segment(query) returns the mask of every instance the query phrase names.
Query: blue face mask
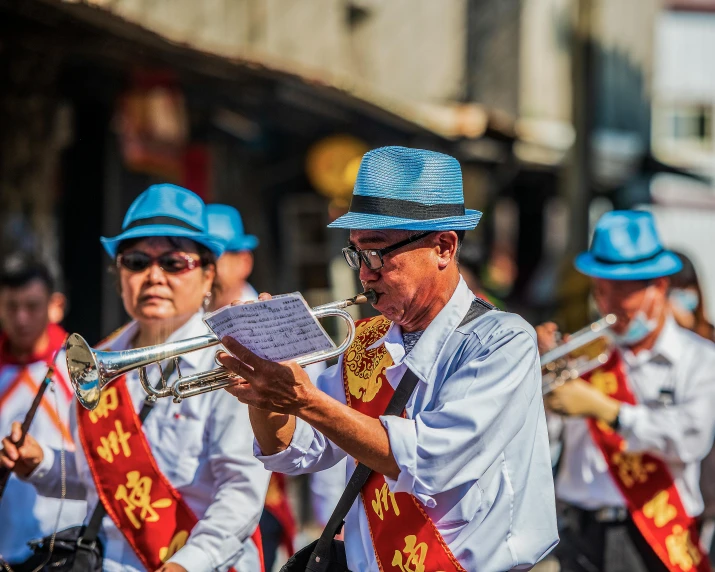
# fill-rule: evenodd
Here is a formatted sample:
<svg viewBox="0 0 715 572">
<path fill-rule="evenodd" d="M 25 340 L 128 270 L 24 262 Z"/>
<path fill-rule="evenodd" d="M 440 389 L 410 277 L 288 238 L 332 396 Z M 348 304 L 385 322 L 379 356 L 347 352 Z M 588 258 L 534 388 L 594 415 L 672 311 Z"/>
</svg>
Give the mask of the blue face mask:
<svg viewBox="0 0 715 572">
<path fill-rule="evenodd" d="M 672 302 L 676 304 L 680 308 L 689 312 L 694 312 L 698 305 L 699 299 L 697 292 L 687 289 L 682 289 L 678 288 L 671 290 L 670 296 L 669 296 Z"/>
<path fill-rule="evenodd" d="M 657 328 L 659 321 L 655 318 L 648 318 L 642 307 L 641 307 L 631 320 L 628 325 L 625 332 L 619 335 L 614 335 L 615 344 L 623 346 L 631 346 L 636 344 L 643 340 Z M 645 298 L 643 306 L 646 300 Z"/>
</svg>

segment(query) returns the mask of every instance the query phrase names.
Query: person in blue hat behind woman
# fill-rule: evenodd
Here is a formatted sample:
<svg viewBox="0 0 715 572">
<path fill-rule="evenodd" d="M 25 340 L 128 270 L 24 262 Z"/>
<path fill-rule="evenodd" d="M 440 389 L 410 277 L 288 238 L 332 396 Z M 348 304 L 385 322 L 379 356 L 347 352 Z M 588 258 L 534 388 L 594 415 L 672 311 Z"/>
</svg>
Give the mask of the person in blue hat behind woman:
<svg viewBox="0 0 715 572">
<path fill-rule="evenodd" d="M 399 147 L 382 147 L 369 152 L 362 159 L 349 211 L 329 226 L 350 229 L 350 241 L 343 251 L 347 264 L 358 273 L 364 288 L 376 291 L 375 308 L 383 315 L 359 321 L 354 344 L 314 383 L 296 363 L 274 364 L 260 359 L 230 338 L 223 341 L 234 357 L 224 354 L 218 359 L 247 381 L 228 390 L 248 405 L 256 437 L 255 452 L 268 469 L 293 475 L 324 470 L 347 456 L 348 478 L 359 460 L 373 471 L 346 517 L 344 529 L 347 566 L 351 571 L 376 572 L 380 570 L 481 571 L 528 570 L 558 542 L 548 443 L 535 332 L 521 317 L 498 310 L 475 298 L 458 272 L 457 255 L 465 230 L 475 228 L 482 213 L 465 208 L 460 165 L 453 157 L 432 151 Z M 402 379 L 414 380 L 417 386 L 402 415 L 382 415 Z"/>
<path fill-rule="evenodd" d="M 617 321 L 612 327 L 615 348 L 606 364 L 585 378 L 571 381 L 551 392 L 544 401 L 551 412 L 564 416 L 562 431 L 564 447 L 556 482 L 557 498 L 565 504 L 563 540 L 555 552 L 563 571 L 606 571 L 709 570 L 707 558 L 699 547 L 696 520 L 704 508 L 698 482 L 700 461 L 711 448 L 715 427 L 715 345 L 678 326 L 668 309 L 669 278 L 682 268 L 677 255 L 663 248 L 651 213 L 636 211 L 616 211 L 605 214 L 597 223 L 589 251 L 579 255 L 574 262 L 577 269 L 592 278 L 594 300 L 601 315 L 615 314 Z M 537 327 L 540 349 L 547 350 L 554 346 L 555 323 Z"/>
<path fill-rule="evenodd" d="M 222 204 L 209 204 L 206 208 L 208 218 L 209 232 L 218 239 L 225 243 L 225 251 L 219 258 L 217 262 L 217 276 L 214 286 L 214 298 L 211 302 L 211 309 L 219 308 L 237 300 L 257 300 L 258 294 L 248 281 L 249 277 L 253 270 L 254 263 L 253 250 L 260 244 L 258 239 L 255 235 L 245 234 L 242 218 L 237 209 L 231 206 Z"/>
<path fill-rule="evenodd" d="M 237 209 L 231 206 L 222 204 L 211 204 L 206 207 L 208 218 L 209 232 L 225 243 L 226 249 L 217 262 L 217 275 L 210 309 L 216 309 L 237 301 L 243 302 L 257 300 L 259 294 L 248 281 L 254 262 L 253 251 L 259 244 L 258 238 L 253 235 L 245 234 L 242 217 Z M 271 571 L 276 560 L 278 548 L 282 545 L 289 556 L 293 553 L 293 539 L 295 532 L 295 520 L 287 495 L 285 477 L 279 473 L 272 473 L 263 513 L 259 524 L 262 538 L 265 569 Z M 307 369 L 312 369 L 318 373 L 325 367 L 320 364 L 314 364 Z"/>
<path fill-rule="evenodd" d="M 193 572 L 236 569 L 240 572 L 262 570 L 260 538 L 256 531 L 270 475 L 252 455 L 252 434 L 246 407 L 219 390 L 174 403 L 171 399 L 158 399 L 142 424 L 137 415 L 146 399 L 136 370 L 104 387 L 98 407 L 90 412 L 74 403 L 71 431 L 79 450 L 67 454 L 67 497 L 87 500 L 91 515 L 100 501 L 105 509 L 99 535 L 104 548 L 104 571 Z M 167 184 L 150 186 L 129 206 L 119 236 L 101 239 L 106 251 L 115 263 L 121 297 L 132 321 L 97 346 L 104 350 L 119 351 L 192 338 L 209 333 L 201 318 L 210 296 L 218 259 L 226 244 L 209 233 L 205 203 L 190 190 Z M 58 497 L 62 491 L 60 453 L 28 436 L 21 448 L 14 447 L 14 439 L 5 439 L 0 461 L 33 484 L 42 495 Z M 182 355 L 168 382 L 175 382 L 179 367 L 183 377 L 215 368 L 213 348 Z M 151 385 L 159 383 L 158 370 L 148 372 Z"/>
</svg>

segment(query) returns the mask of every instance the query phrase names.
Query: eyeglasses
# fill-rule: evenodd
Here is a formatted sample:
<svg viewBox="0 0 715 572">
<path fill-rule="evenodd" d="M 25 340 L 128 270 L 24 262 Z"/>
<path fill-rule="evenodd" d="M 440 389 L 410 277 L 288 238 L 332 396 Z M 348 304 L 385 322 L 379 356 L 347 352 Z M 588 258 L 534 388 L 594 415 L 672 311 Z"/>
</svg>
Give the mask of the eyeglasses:
<svg viewBox="0 0 715 572">
<path fill-rule="evenodd" d="M 409 244 L 417 241 L 432 233 L 434 231 L 428 231 L 416 235 L 387 247 L 380 249 L 371 249 L 361 250 L 354 246 L 349 246 L 342 249 L 343 254 L 348 265 L 354 270 L 358 270 L 363 262 L 369 270 L 378 270 L 384 266 L 383 256 Z"/>
<path fill-rule="evenodd" d="M 195 259 L 189 255 L 177 252 L 169 252 L 153 257 L 144 252 L 138 251 L 133 251 L 118 255 L 117 266 L 120 266 L 131 272 L 137 273 L 145 270 L 156 263 L 165 273 L 172 274 L 180 274 L 202 266 L 201 260 Z"/>
</svg>

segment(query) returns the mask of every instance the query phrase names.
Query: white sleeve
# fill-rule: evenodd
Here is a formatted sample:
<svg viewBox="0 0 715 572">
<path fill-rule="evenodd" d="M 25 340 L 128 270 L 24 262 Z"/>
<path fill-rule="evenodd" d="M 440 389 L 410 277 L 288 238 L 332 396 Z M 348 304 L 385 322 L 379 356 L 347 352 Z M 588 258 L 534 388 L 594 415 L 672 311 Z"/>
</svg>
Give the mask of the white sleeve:
<svg viewBox="0 0 715 572">
<path fill-rule="evenodd" d="M 303 420 L 296 418 L 296 427 L 290 444 L 285 450 L 273 455 L 263 455 L 258 443 L 254 441 L 254 454 L 265 466 L 268 470 L 291 475 L 296 475 L 324 470 L 333 466 L 346 456 L 345 452 Z M 325 370 L 318 378 L 316 386 L 330 396 L 344 404 L 345 398 L 341 373 L 342 357 L 337 364 Z"/>
<path fill-rule="evenodd" d="M 23 480 L 32 484 L 40 495 L 55 498 L 62 498 L 62 451 L 38 442 L 43 451 L 43 459 L 31 474 Z M 66 489 L 65 498 L 77 500 L 86 500 L 87 490 L 79 475 L 76 451 L 64 450 L 64 465 Z M 72 400 L 69 413 L 69 427 L 75 443 L 80 443 L 77 422 L 77 400 Z"/>
<path fill-rule="evenodd" d="M 629 452 L 648 452 L 656 455 L 667 461 L 687 463 L 700 461 L 706 456 L 712 447 L 715 430 L 715 383 L 712 377 L 714 368 L 709 367 L 700 369 L 701 374 L 696 380 L 692 378 L 688 393 L 674 405 L 666 406 L 634 405 L 622 404 L 619 414 L 619 433 L 625 438 Z"/>
</svg>

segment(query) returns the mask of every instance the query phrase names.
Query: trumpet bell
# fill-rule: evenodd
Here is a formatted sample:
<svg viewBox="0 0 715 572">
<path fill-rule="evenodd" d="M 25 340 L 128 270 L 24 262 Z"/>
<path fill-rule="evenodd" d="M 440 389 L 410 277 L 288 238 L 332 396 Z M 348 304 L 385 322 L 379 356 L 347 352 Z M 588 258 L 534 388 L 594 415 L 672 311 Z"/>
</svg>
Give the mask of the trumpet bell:
<svg viewBox="0 0 715 572">
<path fill-rule="evenodd" d="M 70 335 L 65 345 L 67 366 L 70 380 L 77 398 L 84 407 L 90 410 L 95 409 L 99 403 L 102 386 L 101 365 L 95 353 L 81 335 L 75 333 Z"/>
</svg>

